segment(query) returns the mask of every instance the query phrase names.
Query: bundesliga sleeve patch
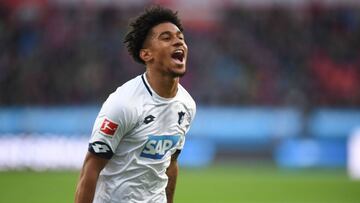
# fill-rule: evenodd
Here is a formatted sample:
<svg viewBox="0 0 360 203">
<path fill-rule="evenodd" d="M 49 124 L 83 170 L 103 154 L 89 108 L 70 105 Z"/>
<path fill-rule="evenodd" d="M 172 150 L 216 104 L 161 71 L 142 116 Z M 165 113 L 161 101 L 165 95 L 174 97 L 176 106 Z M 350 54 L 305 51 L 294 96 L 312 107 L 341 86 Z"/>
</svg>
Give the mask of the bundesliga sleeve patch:
<svg viewBox="0 0 360 203">
<path fill-rule="evenodd" d="M 102 124 L 101 123 L 100 131 L 102 134 L 110 136 L 114 136 L 115 133 L 118 127 L 118 124 L 106 118 L 105 118 Z"/>
</svg>

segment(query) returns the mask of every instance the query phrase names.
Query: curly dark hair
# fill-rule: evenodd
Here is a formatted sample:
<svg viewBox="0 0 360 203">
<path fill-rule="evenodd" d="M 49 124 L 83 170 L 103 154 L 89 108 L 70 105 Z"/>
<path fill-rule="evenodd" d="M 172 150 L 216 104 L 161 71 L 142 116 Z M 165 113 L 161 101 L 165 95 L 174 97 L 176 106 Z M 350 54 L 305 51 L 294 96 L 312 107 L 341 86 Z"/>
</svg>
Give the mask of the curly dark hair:
<svg viewBox="0 0 360 203">
<path fill-rule="evenodd" d="M 159 6 L 153 6 L 148 8 L 141 14 L 130 22 L 129 26 L 129 30 L 125 37 L 124 42 L 125 43 L 129 53 L 133 58 L 136 61 L 142 64 L 146 63 L 140 58 L 139 53 L 142 48 L 145 41 L 150 30 L 155 26 L 162 23 L 167 22 L 173 23 L 175 25 L 183 32 L 183 28 L 177 13 L 167 8 Z"/>
</svg>

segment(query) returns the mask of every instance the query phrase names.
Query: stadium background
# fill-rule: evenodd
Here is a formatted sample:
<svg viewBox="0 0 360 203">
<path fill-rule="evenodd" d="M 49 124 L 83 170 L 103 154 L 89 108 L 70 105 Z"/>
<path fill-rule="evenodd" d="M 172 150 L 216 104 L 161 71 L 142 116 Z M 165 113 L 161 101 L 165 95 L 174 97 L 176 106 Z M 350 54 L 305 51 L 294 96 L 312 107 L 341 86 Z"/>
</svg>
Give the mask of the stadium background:
<svg viewBox="0 0 360 203">
<path fill-rule="evenodd" d="M 190 49 L 187 75 L 182 79 L 182 83 L 194 97 L 198 105 L 197 117 L 187 139 L 186 147 L 181 156 L 181 168 L 176 197 L 177 202 L 214 202 L 223 203 L 242 202 L 357 203 L 360 198 L 359 166 L 360 162 L 359 144 L 360 110 L 360 2 L 356 0 L 231 0 L 221 1 L 211 0 L 191 1 L 109 0 L 105 1 L 89 0 L 2 0 L 0 6 L 0 202 L 71 202 L 93 121 L 103 101 L 118 86 L 144 71 L 143 67 L 134 63 L 127 53 L 122 43 L 128 20 L 148 5 L 158 3 L 178 10 L 186 28 L 185 35 Z"/>
</svg>

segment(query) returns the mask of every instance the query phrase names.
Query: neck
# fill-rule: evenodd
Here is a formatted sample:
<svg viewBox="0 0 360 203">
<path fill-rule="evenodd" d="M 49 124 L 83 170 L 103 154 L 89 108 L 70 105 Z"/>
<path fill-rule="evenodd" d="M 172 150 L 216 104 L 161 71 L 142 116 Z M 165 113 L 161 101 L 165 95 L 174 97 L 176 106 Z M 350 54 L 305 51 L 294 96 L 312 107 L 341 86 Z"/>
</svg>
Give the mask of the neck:
<svg viewBox="0 0 360 203">
<path fill-rule="evenodd" d="M 166 98 L 172 98 L 176 96 L 179 81 L 179 77 L 174 77 L 170 76 L 167 74 L 162 74 L 158 72 L 147 69 L 146 74 L 145 73 L 148 82 L 152 89 L 160 96 Z"/>
</svg>

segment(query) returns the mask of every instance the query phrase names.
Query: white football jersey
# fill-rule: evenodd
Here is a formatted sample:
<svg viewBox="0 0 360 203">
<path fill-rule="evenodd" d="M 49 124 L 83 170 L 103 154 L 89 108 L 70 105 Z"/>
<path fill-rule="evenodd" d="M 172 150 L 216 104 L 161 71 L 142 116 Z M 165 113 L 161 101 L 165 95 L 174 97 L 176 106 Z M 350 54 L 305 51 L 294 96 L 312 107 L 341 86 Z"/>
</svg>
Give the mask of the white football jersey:
<svg viewBox="0 0 360 203">
<path fill-rule="evenodd" d="M 160 97 L 150 86 L 147 81 L 145 73 L 129 81 L 121 86 L 113 93 L 108 98 L 104 103 L 96 119 L 89 145 L 89 151 L 101 157 L 109 159 L 109 161 L 105 167 L 101 172 L 98 180 L 94 199 L 93 203 L 167 203 L 165 190 L 168 178 L 165 172 L 170 163 L 171 156 L 175 151 L 183 148 L 185 141 L 185 135 L 188 131 L 196 113 L 196 106 L 194 101 L 187 91 L 179 84 L 177 93 L 175 97 L 169 99 Z"/>
</svg>

